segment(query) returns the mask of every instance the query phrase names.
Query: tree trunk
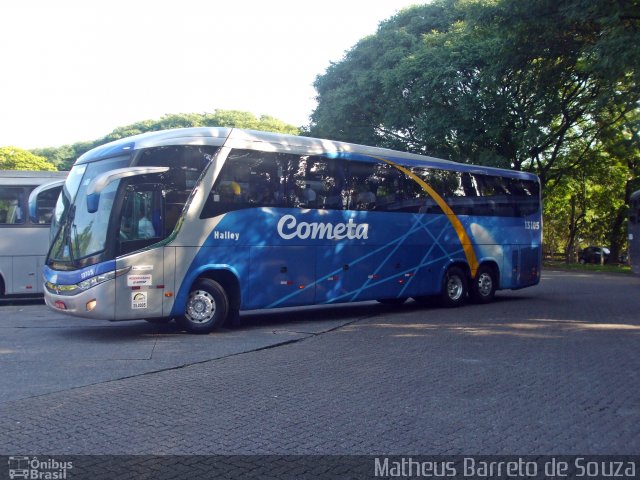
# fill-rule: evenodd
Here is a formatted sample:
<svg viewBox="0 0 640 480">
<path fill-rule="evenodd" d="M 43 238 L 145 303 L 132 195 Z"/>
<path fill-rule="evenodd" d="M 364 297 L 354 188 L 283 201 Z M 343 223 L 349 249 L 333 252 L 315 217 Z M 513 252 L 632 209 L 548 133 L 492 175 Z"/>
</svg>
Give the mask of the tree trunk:
<svg viewBox="0 0 640 480">
<path fill-rule="evenodd" d="M 575 196 L 572 196 L 570 200 L 571 211 L 570 215 L 569 224 L 568 240 L 565 249 L 565 263 L 569 264 L 575 261 L 575 240 L 577 227 L 576 214 L 576 201 Z"/>
<path fill-rule="evenodd" d="M 628 215 L 628 208 L 630 201 L 630 197 L 633 192 L 633 180 L 627 180 L 625 187 L 625 200 L 624 204 L 617 212 L 608 235 L 610 246 L 610 262 L 616 263 L 620 260 L 620 255 L 624 241 L 624 236 L 625 226 Z"/>
</svg>

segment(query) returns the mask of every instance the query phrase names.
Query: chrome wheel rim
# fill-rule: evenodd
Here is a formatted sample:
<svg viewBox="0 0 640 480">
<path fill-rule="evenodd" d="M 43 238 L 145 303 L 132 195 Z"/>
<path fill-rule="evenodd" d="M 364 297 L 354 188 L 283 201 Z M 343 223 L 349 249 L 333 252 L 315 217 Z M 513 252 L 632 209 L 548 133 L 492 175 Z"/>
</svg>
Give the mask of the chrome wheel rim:
<svg viewBox="0 0 640 480">
<path fill-rule="evenodd" d="M 487 296 L 491 294 L 493 287 L 493 283 L 491 275 L 485 272 L 483 272 L 479 277 L 477 281 L 478 291 L 482 296 Z"/>
<path fill-rule="evenodd" d="M 202 290 L 196 290 L 190 294 L 186 309 L 186 316 L 189 321 L 200 324 L 205 323 L 211 320 L 215 314 L 216 310 L 216 304 L 214 298 L 209 292 Z"/>
<path fill-rule="evenodd" d="M 448 297 L 452 300 L 456 301 L 460 299 L 463 294 L 464 289 L 463 287 L 463 283 L 461 278 L 457 276 L 450 276 L 447 281 L 447 289 Z"/>
</svg>

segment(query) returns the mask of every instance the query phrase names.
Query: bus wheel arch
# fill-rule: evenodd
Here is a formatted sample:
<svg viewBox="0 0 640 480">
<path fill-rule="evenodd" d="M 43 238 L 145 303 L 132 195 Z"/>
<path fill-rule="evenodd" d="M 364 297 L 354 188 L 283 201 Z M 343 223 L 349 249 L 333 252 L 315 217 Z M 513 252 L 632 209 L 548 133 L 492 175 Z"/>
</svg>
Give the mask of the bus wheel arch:
<svg viewBox="0 0 640 480">
<path fill-rule="evenodd" d="M 499 281 L 500 277 L 498 265 L 492 261 L 487 261 L 479 265 L 475 278 L 472 279 L 469 291 L 470 298 L 476 303 L 490 303 L 494 298 L 496 290 L 499 288 Z"/>
<path fill-rule="evenodd" d="M 221 269 L 214 269 L 201 272 L 190 287 L 183 313 L 177 320 L 184 329 L 192 333 L 208 333 L 229 323 L 237 324 L 239 316 L 239 309 L 241 301 L 240 284 L 235 274 L 229 270 Z"/>
<path fill-rule="evenodd" d="M 0 275 L 0 296 L 4 296 L 6 295 L 4 278 L 2 277 L 4 276 Z"/>
<path fill-rule="evenodd" d="M 470 271 L 468 266 L 464 263 L 458 263 L 449 264 L 444 273 L 442 280 L 440 294 L 440 300 L 443 306 L 448 307 L 457 307 L 462 305 L 466 302 L 469 291 L 469 287 Z"/>
<path fill-rule="evenodd" d="M 208 278 L 217 282 L 223 287 L 227 294 L 229 301 L 229 307 L 231 310 L 235 309 L 239 310 L 241 302 L 241 294 L 240 283 L 236 275 L 232 272 L 228 270 L 219 269 L 217 270 L 211 270 L 204 272 L 199 276 L 202 278 Z"/>
</svg>

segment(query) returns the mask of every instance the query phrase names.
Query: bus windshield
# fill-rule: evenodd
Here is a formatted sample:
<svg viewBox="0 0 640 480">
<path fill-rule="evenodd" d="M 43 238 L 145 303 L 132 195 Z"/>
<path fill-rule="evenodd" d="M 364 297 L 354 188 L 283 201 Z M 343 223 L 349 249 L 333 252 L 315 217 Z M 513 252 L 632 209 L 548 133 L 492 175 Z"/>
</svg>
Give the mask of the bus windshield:
<svg viewBox="0 0 640 480">
<path fill-rule="evenodd" d="M 57 232 L 51 248 L 49 259 L 57 262 L 72 263 L 85 259 L 103 251 L 105 247 L 107 228 L 115 195 L 119 181 L 114 181 L 106 187 L 103 193 L 98 211 L 92 214 L 88 212 L 86 202 L 74 200 L 85 198 L 86 190 L 91 180 L 101 173 L 111 170 L 128 166 L 130 162 L 130 155 L 92 163 L 77 165 L 72 168 L 57 204 L 52 227 L 52 232 Z"/>
<path fill-rule="evenodd" d="M 145 149 L 130 155 L 125 155 L 74 166 L 70 173 L 57 206 L 55 215 L 57 223 L 51 228 L 55 235 L 46 263 L 62 270 L 75 270 L 109 260 L 121 255 L 146 248 L 168 237 L 172 232 L 200 176 L 206 169 L 217 152 L 217 147 L 199 146 L 170 146 Z M 87 189 L 92 181 L 103 173 L 134 166 L 141 167 L 169 167 L 163 174 L 153 173 L 112 180 L 101 191 L 97 211 L 90 213 L 87 203 Z"/>
<path fill-rule="evenodd" d="M 67 178 L 56 203 L 51 222 L 49 244 L 52 243 L 60 226 L 61 219 L 68 209 L 77 192 L 83 175 L 86 169 L 86 165 L 79 165 L 72 168 Z"/>
</svg>

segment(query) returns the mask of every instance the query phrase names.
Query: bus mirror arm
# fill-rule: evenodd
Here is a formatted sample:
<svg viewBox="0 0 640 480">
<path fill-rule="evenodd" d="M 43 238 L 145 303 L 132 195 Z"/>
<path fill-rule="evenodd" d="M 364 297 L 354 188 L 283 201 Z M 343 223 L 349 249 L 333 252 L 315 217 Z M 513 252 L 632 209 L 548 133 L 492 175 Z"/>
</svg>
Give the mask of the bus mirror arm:
<svg viewBox="0 0 640 480">
<path fill-rule="evenodd" d="M 116 180 L 129 177 L 142 175 L 163 173 L 169 170 L 169 167 L 133 167 L 117 169 L 100 174 L 90 182 L 86 191 L 87 207 L 88 213 L 95 213 L 98 209 L 101 192 L 112 182 Z"/>
<path fill-rule="evenodd" d="M 35 224 L 38 223 L 37 212 L 37 202 L 39 194 L 46 190 L 64 185 L 65 180 L 57 180 L 52 182 L 51 182 L 40 185 L 33 190 L 30 194 L 28 199 L 28 203 L 29 215 L 31 222 Z"/>
</svg>

